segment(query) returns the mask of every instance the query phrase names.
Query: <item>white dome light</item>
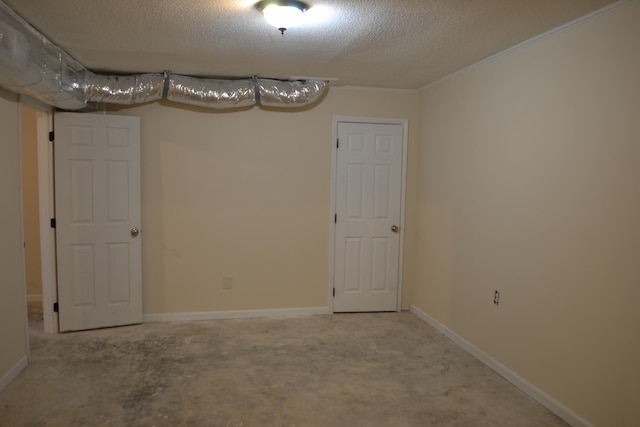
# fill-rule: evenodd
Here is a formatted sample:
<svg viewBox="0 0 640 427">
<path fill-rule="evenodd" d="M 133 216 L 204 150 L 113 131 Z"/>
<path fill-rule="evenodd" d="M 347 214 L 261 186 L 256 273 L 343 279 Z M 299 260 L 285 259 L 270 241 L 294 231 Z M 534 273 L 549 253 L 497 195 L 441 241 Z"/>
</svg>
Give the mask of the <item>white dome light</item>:
<svg viewBox="0 0 640 427">
<path fill-rule="evenodd" d="M 265 0 L 256 4 L 256 6 L 263 14 L 267 22 L 279 30 L 280 30 L 283 35 L 285 30 L 297 24 L 302 17 L 303 13 L 307 8 L 307 4 L 297 1 L 272 0 L 274 1 Z"/>
</svg>

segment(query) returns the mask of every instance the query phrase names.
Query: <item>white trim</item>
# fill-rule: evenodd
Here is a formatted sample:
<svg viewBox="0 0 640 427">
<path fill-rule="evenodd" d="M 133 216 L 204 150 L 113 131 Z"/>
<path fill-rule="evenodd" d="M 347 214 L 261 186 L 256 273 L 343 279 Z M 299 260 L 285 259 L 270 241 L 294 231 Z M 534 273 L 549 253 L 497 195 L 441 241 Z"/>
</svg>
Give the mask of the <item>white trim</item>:
<svg viewBox="0 0 640 427">
<path fill-rule="evenodd" d="M 409 124 L 407 119 L 388 118 L 366 117 L 352 116 L 338 115 L 334 115 L 333 117 L 334 131 L 336 139 L 337 137 L 337 122 L 350 123 L 379 124 L 385 124 L 402 125 L 406 127 Z"/>
<path fill-rule="evenodd" d="M 334 260 L 335 238 L 335 226 L 336 204 L 335 202 L 336 194 L 337 158 L 337 150 L 336 146 L 338 138 L 338 133 L 337 129 L 340 116 L 334 116 L 332 126 L 331 155 L 331 168 L 330 191 L 330 204 L 329 221 L 330 225 L 329 229 L 330 235 L 329 250 L 328 301 L 329 308 L 332 314 L 334 311 L 334 298 L 333 294 L 334 280 Z"/>
<path fill-rule="evenodd" d="M 28 364 L 28 356 L 23 356 L 18 362 L 18 363 L 11 368 L 7 373 L 0 378 L 0 392 L 13 381 L 25 368 Z"/>
<path fill-rule="evenodd" d="M 42 302 L 43 300 L 43 296 L 40 294 L 27 294 L 27 302 Z"/>
<path fill-rule="evenodd" d="M 638 0 L 620 0 L 567 23 L 546 32 L 515 45 L 450 74 L 426 85 L 419 89 L 418 91 L 426 90 L 478 68 L 486 63 L 491 62 L 519 50 L 548 38 L 567 31 L 575 27 L 583 24 L 596 18 L 632 3 Z"/>
<path fill-rule="evenodd" d="M 406 201 L 406 192 L 408 153 L 408 120 L 403 120 L 403 147 L 402 170 L 401 204 L 400 219 L 399 250 L 398 277 L 397 313 L 398 312 L 402 311 L 403 277 L 404 263 L 404 247 L 405 225 Z"/>
<path fill-rule="evenodd" d="M 331 314 L 329 307 L 311 307 L 309 308 L 297 308 L 275 309 L 228 311 L 196 312 L 174 313 L 159 313 L 143 314 L 143 322 L 191 321 L 210 320 L 239 319 L 264 318 L 283 318 Z"/>
<path fill-rule="evenodd" d="M 486 354 L 452 330 L 414 305 L 411 305 L 410 311 L 418 317 L 436 329 L 460 347 L 508 381 L 536 401 L 573 427 L 593 427 L 593 425 L 580 417 L 558 401 L 497 361 Z"/>
<path fill-rule="evenodd" d="M 20 239 L 22 243 L 21 261 L 22 263 L 22 274 L 23 298 L 22 303 L 24 310 L 24 335 L 26 344 L 25 348 L 27 361 L 30 357 L 29 332 L 29 322 L 27 304 L 27 293 L 26 266 L 25 241 L 24 201 L 24 179 L 23 161 L 24 147 L 24 136 L 22 131 L 23 127 L 22 107 L 23 103 L 19 102 L 17 107 L 18 119 L 19 145 L 19 167 L 20 179 L 19 188 L 20 200 L 19 204 L 21 225 L 20 232 Z M 4 387 L 0 383 L 0 390 Z"/>
<path fill-rule="evenodd" d="M 346 123 L 383 124 L 401 125 L 403 128 L 403 154 L 402 163 L 401 192 L 399 251 L 397 304 L 396 311 L 402 311 L 402 299 L 404 254 L 403 250 L 404 246 L 405 213 L 406 203 L 406 180 L 408 152 L 408 119 L 395 119 L 336 115 L 333 116 L 331 150 L 331 171 L 330 204 L 330 234 L 329 257 L 329 307 L 331 312 L 334 312 L 333 302 L 334 274 L 335 234 L 335 224 L 334 217 L 336 210 L 337 162 L 337 150 L 335 146 L 338 136 L 338 123 Z"/>
<path fill-rule="evenodd" d="M 55 229 L 50 228 L 50 219 L 55 217 L 53 185 L 54 181 L 53 168 L 53 145 L 49 140 L 49 132 L 53 130 L 53 112 L 39 110 L 37 116 L 38 171 L 38 184 L 40 216 L 41 275 L 42 285 L 43 319 L 44 333 L 58 333 L 58 314 L 53 311 L 53 305 L 57 300 Z"/>
</svg>

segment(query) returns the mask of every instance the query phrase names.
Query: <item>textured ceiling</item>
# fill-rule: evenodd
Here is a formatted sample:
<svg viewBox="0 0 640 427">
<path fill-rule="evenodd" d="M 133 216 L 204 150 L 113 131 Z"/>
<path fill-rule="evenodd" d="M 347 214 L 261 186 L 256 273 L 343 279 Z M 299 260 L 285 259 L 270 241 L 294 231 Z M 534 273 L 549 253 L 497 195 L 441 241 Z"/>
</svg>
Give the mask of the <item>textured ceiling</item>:
<svg viewBox="0 0 640 427">
<path fill-rule="evenodd" d="M 302 25 L 288 29 L 283 36 L 267 24 L 254 6 L 255 0 L 3 0 L 15 11 L 51 40 L 92 71 L 122 73 L 171 71 L 175 73 L 211 77 L 259 75 L 265 77 L 314 77 L 338 79 L 334 85 L 408 89 L 417 89 L 487 57 L 614 2 L 610 0 L 311 0 Z"/>
</svg>

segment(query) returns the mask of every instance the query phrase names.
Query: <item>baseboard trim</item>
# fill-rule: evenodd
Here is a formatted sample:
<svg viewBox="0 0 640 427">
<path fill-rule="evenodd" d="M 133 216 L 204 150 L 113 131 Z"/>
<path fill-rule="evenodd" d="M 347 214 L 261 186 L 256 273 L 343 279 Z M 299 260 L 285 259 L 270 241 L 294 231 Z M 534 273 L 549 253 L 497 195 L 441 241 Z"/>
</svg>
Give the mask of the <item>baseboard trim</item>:
<svg viewBox="0 0 640 427">
<path fill-rule="evenodd" d="M 329 307 L 312 307 L 308 308 L 298 308 L 276 309 L 228 311 L 197 312 L 175 313 L 159 313 L 143 314 L 143 322 L 187 321 L 210 320 L 240 319 L 261 318 L 282 318 L 307 316 L 331 314 Z"/>
<path fill-rule="evenodd" d="M 40 294 L 28 294 L 27 297 L 27 302 L 42 302 L 43 300 L 43 296 Z"/>
<path fill-rule="evenodd" d="M 0 379 L 0 392 L 7 386 L 24 370 L 28 363 L 28 357 L 25 355 L 19 360 L 17 364 L 13 367 L 4 375 Z"/>
<path fill-rule="evenodd" d="M 558 401 L 497 361 L 486 354 L 431 316 L 412 304 L 409 310 L 418 317 L 436 329 L 460 347 L 518 388 L 519 389 L 573 427 L 593 427 L 593 425 L 580 417 Z"/>
</svg>

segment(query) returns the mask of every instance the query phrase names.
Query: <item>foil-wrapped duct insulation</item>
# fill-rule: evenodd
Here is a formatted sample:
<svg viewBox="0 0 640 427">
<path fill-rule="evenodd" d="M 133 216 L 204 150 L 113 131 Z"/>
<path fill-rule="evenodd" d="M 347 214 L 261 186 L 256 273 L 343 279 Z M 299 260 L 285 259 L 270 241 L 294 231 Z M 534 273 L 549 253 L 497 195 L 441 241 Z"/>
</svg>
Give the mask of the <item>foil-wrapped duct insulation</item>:
<svg viewBox="0 0 640 427">
<path fill-rule="evenodd" d="M 82 109 L 86 107 L 83 92 L 84 88 L 82 83 L 86 69 L 65 52 L 44 37 L 25 21 L 14 13 L 10 8 L 0 1 L 0 85 L 12 91 L 29 95 L 47 104 L 63 109 Z"/>
<path fill-rule="evenodd" d="M 88 102 L 100 103 L 133 104 L 149 102 L 165 97 L 172 101 L 217 109 L 246 107 L 254 105 L 259 101 L 263 106 L 280 107 L 299 107 L 311 104 L 319 99 L 327 85 L 326 81 L 313 80 L 301 81 L 284 81 L 258 78 L 248 79 L 205 79 L 167 73 L 141 74 L 122 76 L 112 76 L 97 74 L 88 70 L 63 50 L 51 42 L 11 10 L 5 3 L 0 0 L 0 86 L 17 93 L 26 94 L 47 104 L 65 110 L 86 110 Z"/>
<path fill-rule="evenodd" d="M 294 81 L 284 81 L 268 79 L 257 79 L 256 85 L 259 96 L 259 101 L 261 105 L 272 107 L 299 107 L 312 104 L 319 99 L 326 88 L 328 82 L 320 80 Z"/>
<path fill-rule="evenodd" d="M 168 89 L 166 94 L 166 98 L 172 101 L 211 108 L 221 109 L 226 108 L 240 108 L 254 105 L 256 101 L 254 85 L 252 80 L 231 80 L 203 79 L 180 75 L 172 74 L 168 76 Z"/>
<path fill-rule="evenodd" d="M 123 104 L 127 105 L 150 102 L 161 99 L 163 95 L 165 75 L 160 73 L 139 74 L 124 76 L 110 76 L 92 73 L 89 72 L 85 80 L 85 100 L 89 102 Z"/>
</svg>

